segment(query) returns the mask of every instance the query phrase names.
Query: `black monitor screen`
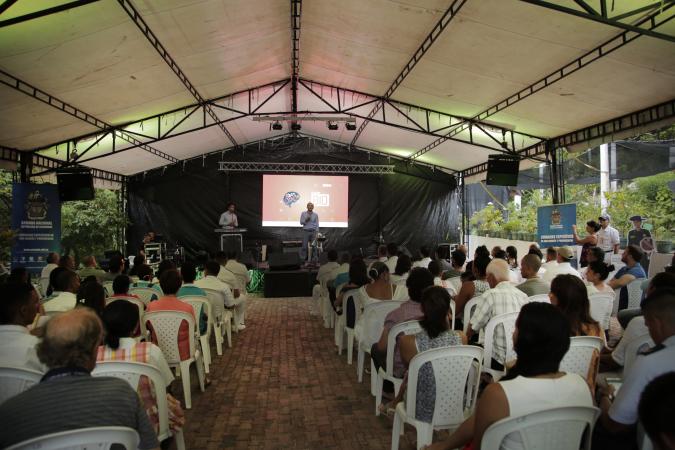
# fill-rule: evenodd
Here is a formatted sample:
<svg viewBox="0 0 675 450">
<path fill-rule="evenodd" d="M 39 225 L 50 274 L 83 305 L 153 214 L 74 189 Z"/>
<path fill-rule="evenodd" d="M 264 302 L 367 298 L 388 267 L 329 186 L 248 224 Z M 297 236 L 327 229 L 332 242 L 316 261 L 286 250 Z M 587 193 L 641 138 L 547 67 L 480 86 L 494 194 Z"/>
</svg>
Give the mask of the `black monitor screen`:
<svg viewBox="0 0 675 450">
<path fill-rule="evenodd" d="M 60 200 L 63 202 L 67 201 L 86 200 L 90 200 L 94 199 L 94 194 L 93 179 L 91 173 L 87 171 L 66 171 L 57 173 L 57 182 Z"/>
<path fill-rule="evenodd" d="M 486 183 L 488 185 L 513 186 L 517 186 L 518 182 L 519 163 L 519 159 L 515 158 L 490 156 L 488 162 L 488 167 Z"/>
</svg>

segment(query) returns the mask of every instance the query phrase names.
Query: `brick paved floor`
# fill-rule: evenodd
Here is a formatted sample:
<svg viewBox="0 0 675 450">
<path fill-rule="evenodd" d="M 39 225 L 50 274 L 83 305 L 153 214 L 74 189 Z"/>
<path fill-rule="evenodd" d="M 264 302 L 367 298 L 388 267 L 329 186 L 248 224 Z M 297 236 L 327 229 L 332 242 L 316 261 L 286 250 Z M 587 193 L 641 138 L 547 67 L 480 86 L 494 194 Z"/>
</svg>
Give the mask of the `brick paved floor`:
<svg viewBox="0 0 675 450">
<path fill-rule="evenodd" d="M 212 349 L 211 384 L 204 393 L 200 393 L 193 370 L 193 409 L 186 412 L 185 440 L 188 449 L 219 449 L 223 448 L 254 449 L 389 449 L 391 439 L 391 419 L 374 416 L 374 401 L 369 392 L 369 375 L 361 385 L 356 380 L 356 357 L 352 366 L 346 364 L 346 351 L 339 357 L 333 344 L 333 330 L 324 328 L 317 316 L 310 316 L 310 298 L 270 299 L 249 299 L 245 330 L 238 335 L 233 334 L 233 346 L 219 358 Z M 414 431 L 409 431 L 402 440 L 401 449 L 414 448 Z M 176 397 L 183 400 L 179 382 L 174 382 Z"/>
</svg>

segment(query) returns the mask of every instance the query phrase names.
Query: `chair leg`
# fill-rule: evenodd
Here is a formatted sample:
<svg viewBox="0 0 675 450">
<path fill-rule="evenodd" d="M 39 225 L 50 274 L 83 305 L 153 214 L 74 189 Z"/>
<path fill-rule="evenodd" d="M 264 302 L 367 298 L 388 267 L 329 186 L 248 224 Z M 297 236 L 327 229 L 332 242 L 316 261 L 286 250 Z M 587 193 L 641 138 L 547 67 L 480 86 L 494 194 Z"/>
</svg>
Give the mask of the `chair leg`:
<svg viewBox="0 0 675 450">
<path fill-rule="evenodd" d="M 175 441 L 176 449 L 179 450 L 186 450 L 184 437 L 182 429 L 180 430 L 175 432 L 174 431 L 173 436 Z"/>
<path fill-rule="evenodd" d="M 204 365 L 204 361 L 202 355 L 198 355 L 195 359 L 195 364 L 197 369 L 198 379 L 200 387 L 201 392 L 205 392 L 205 380 Z"/>
<path fill-rule="evenodd" d="M 402 434 L 403 426 L 404 425 L 398 412 L 396 411 L 393 422 L 392 433 L 392 437 L 391 450 L 398 450 L 399 446 L 400 436 Z"/>
<path fill-rule="evenodd" d="M 380 415 L 379 405 L 380 405 L 382 401 L 383 379 L 378 373 L 376 377 L 375 400 L 375 415 L 378 416 Z"/>
<path fill-rule="evenodd" d="M 202 353 L 203 354 L 205 371 L 208 375 L 210 372 L 210 368 L 211 360 L 209 344 L 208 340 L 208 336 L 204 335 L 205 336 L 200 336 L 200 341 Z"/>
<path fill-rule="evenodd" d="M 417 448 L 418 450 L 432 443 L 433 435 L 433 427 L 429 424 L 418 422 L 414 423 L 417 433 Z"/>
<path fill-rule="evenodd" d="M 365 352 L 361 349 L 359 344 L 359 346 L 357 356 L 357 378 L 360 384 L 363 380 L 364 364 L 365 356 Z"/>
<path fill-rule="evenodd" d="M 184 397 L 186 409 L 191 409 L 192 405 L 191 400 L 191 396 L 190 369 L 190 360 L 186 361 L 181 361 L 180 366 L 181 376 L 183 389 L 184 393 Z"/>
<path fill-rule="evenodd" d="M 347 338 L 347 360 L 349 365 L 353 364 L 352 363 L 353 357 L 353 350 L 354 342 L 353 331 L 352 329 L 348 329 L 346 330 Z"/>
<path fill-rule="evenodd" d="M 222 356 L 223 353 L 222 348 L 222 340 L 223 342 L 222 333 L 222 328 L 220 324 L 214 324 L 214 330 L 216 345 L 217 352 L 218 356 Z"/>
<path fill-rule="evenodd" d="M 225 330 L 227 337 L 228 344 L 228 348 L 231 348 L 232 346 L 232 324 L 230 320 L 227 325 L 225 329 Z"/>
<path fill-rule="evenodd" d="M 370 387 L 372 396 L 376 396 L 377 378 L 378 378 L 377 373 L 377 371 L 372 360 L 372 355 L 370 364 L 371 368 L 371 372 L 370 376 L 371 380 Z"/>
</svg>

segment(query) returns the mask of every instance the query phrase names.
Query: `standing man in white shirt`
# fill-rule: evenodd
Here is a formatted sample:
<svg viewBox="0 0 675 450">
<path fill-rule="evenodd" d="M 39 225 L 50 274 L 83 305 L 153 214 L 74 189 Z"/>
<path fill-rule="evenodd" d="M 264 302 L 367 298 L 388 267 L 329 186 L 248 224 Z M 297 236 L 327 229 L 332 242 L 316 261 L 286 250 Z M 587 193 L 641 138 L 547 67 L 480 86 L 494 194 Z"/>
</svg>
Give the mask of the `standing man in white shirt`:
<svg viewBox="0 0 675 450">
<path fill-rule="evenodd" d="M 234 203 L 231 202 L 227 204 L 226 211 L 220 215 L 219 224 L 222 228 L 238 228 L 238 221 L 237 216 L 235 212 L 236 207 Z"/>
<path fill-rule="evenodd" d="M 50 252 L 47 257 L 47 264 L 42 270 L 40 278 L 40 284 L 42 291 L 42 295 L 46 296 L 49 285 L 50 275 L 53 270 L 58 267 L 60 258 L 59 254 L 54 252 Z"/>
<path fill-rule="evenodd" d="M 572 267 L 570 262 L 574 256 L 573 250 L 569 247 L 559 247 L 557 250 L 557 266 L 547 269 L 542 278 L 546 282 L 550 284 L 557 275 L 564 274 L 570 274 L 576 276 L 581 279 L 580 273 Z"/>
<path fill-rule="evenodd" d="M 618 254 L 619 250 L 620 238 L 618 230 L 609 225 L 611 218 L 609 214 L 605 213 L 599 216 L 599 220 L 601 227 L 597 234 L 597 246 L 601 248 L 605 253 L 605 260 L 607 263 L 611 262 L 611 254 Z"/>
<path fill-rule="evenodd" d="M 39 341 L 37 337 L 30 334 L 27 326 L 32 324 L 37 313 L 39 300 L 35 290 L 29 283 L 8 283 L 0 287 L 0 297 L 2 301 L 0 305 L 0 360 L 2 364 L 44 372 L 44 367 L 37 356 L 36 347 Z"/>
<path fill-rule="evenodd" d="M 307 210 L 301 213 L 300 224 L 302 225 L 303 241 L 301 252 L 302 259 L 306 261 L 308 257 L 308 246 L 314 239 L 319 229 L 319 218 L 317 213 L 313 212 L 314 206 L 311 202 L 307 204 Z"/>
</svg>

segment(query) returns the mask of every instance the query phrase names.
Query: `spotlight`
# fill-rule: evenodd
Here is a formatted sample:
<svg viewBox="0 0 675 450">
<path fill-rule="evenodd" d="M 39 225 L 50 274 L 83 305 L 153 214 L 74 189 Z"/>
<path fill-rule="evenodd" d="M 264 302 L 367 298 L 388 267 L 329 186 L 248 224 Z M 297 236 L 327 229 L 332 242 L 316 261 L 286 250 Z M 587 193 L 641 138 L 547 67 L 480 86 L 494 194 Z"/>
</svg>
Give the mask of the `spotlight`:
<svg viewBox="0 0 675 450">
<path fill-rule="evenodd" d="M 301 124 L 296 122 L 292 122 L 294 123 L 291 123 L 291 130 L 296 131 L 302 130 L 301 129 Z"/>
<path fill-rule="evenodd" d="M 345 125 L 346 129 L 350 131 L 355 131 L 356 129 L 357 128 L 355 123 L 351 122 L 346 122 Z"/>
<path fill-rule="evenodd" d="M 272 129 L 275 130 L 282 130 L 282 128 L 283 128 L 281 123 L 277 121 L 272 124 Z"/>
<path fill-rule="evenodd" d="M 332 122 L 330 121 L 326 123 L 329 130 L 338 130 L 338 124 L 336 122 Z"/>
</svg>

